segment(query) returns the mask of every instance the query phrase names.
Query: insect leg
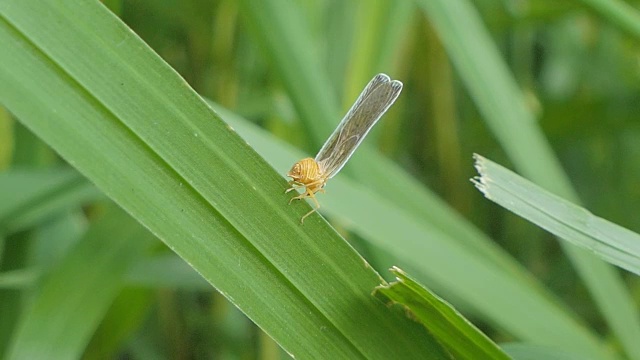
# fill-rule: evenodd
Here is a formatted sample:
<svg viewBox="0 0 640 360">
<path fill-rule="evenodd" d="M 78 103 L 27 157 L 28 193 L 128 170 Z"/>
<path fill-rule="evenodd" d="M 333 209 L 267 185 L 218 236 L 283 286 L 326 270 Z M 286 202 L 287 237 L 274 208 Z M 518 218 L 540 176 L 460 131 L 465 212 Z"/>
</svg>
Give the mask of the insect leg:
<svg viewBox="0 0 640 360">
<path fill-rule="evenodd" d="M 306 214 L 301 218 L 301 226 L 303 223 L 305 218 L 307 217 L 318 210 L 320 207 L 320 205 L 315 196 L 315 193 L 307 189 L 307 193 L 310 194 L 306 197 L 310 197 L 313 201 L 315 203 L 316 207 Z M 322 190 L 323 189 L 319 189 L 315 191 Z"/>
<path fill-rule="evenodd" d="M 305 186 L 304 184 L 300 184 L 295 182 L 296 181 L 290 180 L 289 183 L 291 187 L 286 190 L 285 193 L 287 193 L 289 192 Z"/>
<path fill-rule="evenodd" d="M 307 184 L 303 184 L 291 181 L 290 182 L 292 187 L 286 190 L 285 193 L 289 193 L 288 192 L 298 188 L 305 187 L 305 192 L 299 195 L 294 197 L 290 200 L 289 204 L 294 200 L 302 199 L 308 197 L 312 197 L 312 195 L 308 195 L 320 191 L 324 194 L 324 189 L 319 185 L 323 184 L 323 179 L 318 180 L 314 181 Z"/>
</svg>

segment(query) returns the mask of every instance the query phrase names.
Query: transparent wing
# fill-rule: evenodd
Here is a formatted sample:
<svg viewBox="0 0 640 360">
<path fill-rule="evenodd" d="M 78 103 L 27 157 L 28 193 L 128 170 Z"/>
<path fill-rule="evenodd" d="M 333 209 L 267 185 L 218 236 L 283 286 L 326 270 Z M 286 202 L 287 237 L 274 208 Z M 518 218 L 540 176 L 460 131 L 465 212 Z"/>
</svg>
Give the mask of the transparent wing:
<svg viewBox="0 0 640 360">
<path fill-rule="evenodd" d="M 401 92 L 403 84 L 399 81 L 390 79 L 386 74 L 377 74 L 368 84 L 335 130 L 320 150 L 315 159 L 328 178 L 332 177 L 341 169 L 370 130 L 393 103 Z"/>
</svg>

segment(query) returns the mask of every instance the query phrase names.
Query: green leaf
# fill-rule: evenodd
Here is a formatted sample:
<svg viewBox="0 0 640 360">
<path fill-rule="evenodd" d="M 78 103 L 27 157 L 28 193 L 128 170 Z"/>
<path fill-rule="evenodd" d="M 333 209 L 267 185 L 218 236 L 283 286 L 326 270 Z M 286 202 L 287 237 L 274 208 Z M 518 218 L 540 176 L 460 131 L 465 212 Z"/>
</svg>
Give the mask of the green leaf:
<svg viewBox="0 0 640 360">
<path fill-rule="evenodd" d="M 564 349 L 560 348 L 553 348 L 525 343 L 508 343 L 502 345 L 503 350 L 515 360 L 537 360 L 541 359 L 550 360 L 581 360 L 585 359 L 585 355 L 581 354 L 568 352 Z"/>
<path fill-rule="evenodd" d="M 201 98 L 133 33 L 96 1 L 62 0 L 54 2 L 22 1 L 0 2 L 0 100 L 20 120 L 98 187 L 162 240 L 295 357 L 364 358 L 441 358 L 444 354 L 423 329 L 402 316 L 389 311 L 369 293 L 379 282 L 379 277 L 347 243 L 317 215 L 310 217 L 301 227 L 298 220 L 311 208 L 303 203 L 288 206 L 289 195 L 285 195 L 286 182 L 203 102 Z"/>
<path fill-rule="evenodd" d="M 28 269 L 24 270 L 17 270 L 7 271 L 0 273 L 0 288 L 5 289 L 24 289 L 32 285 L 39 274 L 35 269 Z"/>
<path fill-rule="evenodd" d="M 617 0 L 582 0 L 580 1 L 595 10 L 600 15 L 609 20 L 613 24 L 621 28 L 637 38 L 640 38 L 640 11 L 635 7 L 623 1 Z"/>
<path fill-rule="evenodd" d="M 9 164 L 11 160 L 13 153 L 14 140 L 13 133 L 13 121 L 10 117 L 7 111 L 0 105 L 0 171 L 4 170 Z"/>
<path fill-rule="evenodd" d="M 145 259 L 135 265 L 127 275 L 127 281 L 129 285 L 140 287 L 159 288 L 181 288 L 193 290 L 206 290 L 211 288 L 209 284 L 181 259 L 174 255 L 163 255 Z"/>
<path fill-rule="evenodd" d="M 406 37 L 410 23 L 411 13 L 415 5 L 408 1 L 381 0 L 373 2 L 361 1 L 357 3 L 359 7 L 356 12 L 356 18 L 352 20 L 354 36 L 351 48 L 351 56 L 345 74 L 345 82 L 346 88 L 343 105 L 350 106 L 350 102 L 354 101 L 362 90 L 363 86 L 377 73 L 389 71 L 393 68 L 391 58 L 394 54 L 398 54 L 397 48 L 403 45 L 402 39 Z"/>
<path fill-rule="evenodd" d="M 476 186 L 487 198 L 557 236 L 573 244 L 584 248 L 610 263 L 640 275 L 640 235 L 594 215 L 587 210 L 549 192 L 503 167 L 481 156 L 475 154 L 476 167 L 480 176 L 474 180 Z"/>
<path fill-rule="evenodd" d="M 70 358 L 78 358 L 81 354 L 103 316 L 121 288 L 126 270 L 142 255 L 141 250 L 145 248 L 153 237 L 148 232 L 122 211 L 114 207 L 89 229 L 84 238 L 45 278 L 33 300 L 24 310 L 14 335 L 7 359 Z"/>
<path fill-rule="evenodd" d="M 153 296 L 154 290 L 130 288 L 127 287 L 115 298 L 84 352 L 82 358 L 88 360 L 96 359 L 96 360 L 116 357 L 124 342 L 131 338 L 132 334 L 140 330 L 146 320 L 148 322 L 148 315 L 153 307 L 155 298 Z"/>
<path fill-rule="evenodd" d="M 393 268 L 389 270 L 396 276 L 397 281 L 379 286 L 375 291 L 387 297 L 391 302 L 401 304 L 420 322 L 453 354 L 456 359 L 510 359 L 507 355 L 491 340 L 470 322 L 461 315 L 455 308 L 420 284 L 399 268 Z"/>
<path fill-rule="evenodd" d="M 76 208 L 91 201 L 104 198 L 102 194 L 98 191 L 77 172 L 66 169 L 34 170 L 14 170 L 0 173 L 0 196 L 3 200 L 0 204 L 0 231 L 9 234 L 28 228 L 62 211 Z"/>
</svg>

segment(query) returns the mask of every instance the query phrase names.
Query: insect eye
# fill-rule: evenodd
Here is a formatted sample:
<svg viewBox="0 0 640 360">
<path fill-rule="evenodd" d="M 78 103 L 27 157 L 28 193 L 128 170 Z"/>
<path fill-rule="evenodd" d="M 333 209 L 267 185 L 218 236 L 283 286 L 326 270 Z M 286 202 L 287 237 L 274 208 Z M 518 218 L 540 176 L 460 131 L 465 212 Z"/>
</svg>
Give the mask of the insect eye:
<svg viewBox="0 0 640 360">
<path fill-rule="evenodd" d="M 288 175 L 293 177 L 294 176 L 299 176 L 301 170 L 299 162 L 294 164 L 288 174 Z"/>
</svg>

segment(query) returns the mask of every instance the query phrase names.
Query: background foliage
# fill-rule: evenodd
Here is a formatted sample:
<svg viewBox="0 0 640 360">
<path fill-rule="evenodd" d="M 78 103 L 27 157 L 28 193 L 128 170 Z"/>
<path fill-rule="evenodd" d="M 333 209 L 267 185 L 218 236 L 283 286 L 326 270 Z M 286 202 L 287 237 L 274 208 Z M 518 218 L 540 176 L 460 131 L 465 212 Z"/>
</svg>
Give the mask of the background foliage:
<svg viewBox="0 0 640 360">
<path fill-rule="evenodd" d="M 511 353 L 521 358 L 541 353 L 588 353 L 595 358 L 639 358 L 638 277 L 609 267 L 485 200 L 467 179 L 474 176 L 472 153 L 482 154 L 607 219 L 639 233 L 640 173 L 640 27 L 639 2 L 619 1 L 434 0 L 398 1 L 122 0 L 103 3 L 203 96 L 213 101 L 218 113 L 282 175 L 296 158 L 314 154 L 369 79 L 379 71 L 405 82 L 403 93 L 341 175 L 330 182 L 320 199 L 326 216 L 379 274 L 390 280 L 389 266 L 399 266 L 452 303 L 492 339 Z M 58 357 L 209 358 L 287 358 L 273 341 L 168 248 L 191 260 L 190 249 L 168 241 L 148 222 L 141 221 L 170 246 L 163 244 L 117 207 L 26 128 L 17 109 L 40 106 L 36 97 L 10 98 L 23 90 L 0 83 L 0 122 L 0 272 L 0 353 L 17 358 L 29 357 L 28 349 L 54 349 Z M 231 222 L 229 239 L 252 232 L 251 202 L 223 206 L 221 219 Z M 278 310 L 245 307 L 256 322 L 278 323 Z M 7 1 L 0 9 L 6 34 L 22 29 Z M 277 216 L 290 210 L 273 205 L 272 221 L 258 224 L 281 234 L 289 234 Z M 277 180 L 269 174 L 247 180 L 264 185 L 269 197 L 279 191 Z M 238 184 L 202 197 L 242 196 L 244 176 Z M 324 232 L 289 240 L 314 243 L 314 236 L 331 238 L 341 257 L 343 253 L 334 233 Z M 132 51 L 130 63 L 122 57 L 116 66 L 160 68 L 156 63 L 143 63 Z M 244 148 L 230 139 L 215 157 L 240 155 Z M 331 284 L 296 286 L 292 274 L 293 290 L 325 293 Z M 214 160 L 200 170 L 223 182 L 235 177 L 217 173 Z M 81 38 L 70 37 L 44 44 L 63 50 Z M 189 156 L 191 148 L 157 151 L 170 164 L 172 151 Z M 345 276 L 377 281 L 374 274 L 345 272 Z M 292 248 L 296 259 L 305 265 L 305 247 Z M 129 96 L 151 107 L 154 100 L 132 92 Z M 260 174 L 260 159 L 241 163 Z M 273 256 L 257 242 L 256 258 Z M 130 175 L 144 182 L 147 173 L 130 168 Z M 66 314 L 82 313 L 76 323 L 68 324 Z M 266 200 L 287 205 L 280 193 Z M 8 60 L 1 63 L 6 75 L 13 71 Z M 207 154 L 194 149 L 192 157 L 206 159 Z M 206 120 L 205 110 L 187 115 Z M 74 283 L 74 293 L 56 291 Z M 276 338 L 289 330 L 282 326 L 282 332 L 267 330 Z M 130 153 L 112 161 L 125 164 Z M 284 263 L 272 261 L 287 275 Z M 298 207 L 291 219 L 307 211 Z M 305 225 L 312 233 L 322 225 Z M 93 56 L 77 52 L 68 58 Z M 313 340 L 298 346 L 312 348 Z M 103 44 L 107 58 L 112 48 Z M 281 283 L 266 283 L 273 290 Z"/>
</svg>

